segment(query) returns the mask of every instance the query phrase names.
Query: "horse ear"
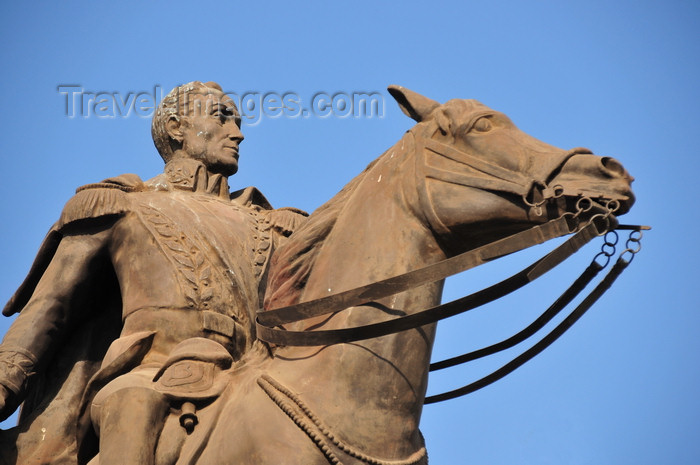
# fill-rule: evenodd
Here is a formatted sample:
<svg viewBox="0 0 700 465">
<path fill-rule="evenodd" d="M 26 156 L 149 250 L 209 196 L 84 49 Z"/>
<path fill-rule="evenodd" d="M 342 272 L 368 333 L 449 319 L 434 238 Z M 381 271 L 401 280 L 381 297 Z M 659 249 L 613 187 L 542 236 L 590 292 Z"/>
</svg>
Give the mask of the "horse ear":
<svg viewBox="0 0 700 465">
<path fill-rule="evenodd" d="M 391 85 L 387 88 L 389 92 L 399 105 L 403 113 L 415 120 L 415 121 L 420 122 L 427 117 L 429 113 L 440 105 L 439 103 L 401 86 Z"/>
</svg>

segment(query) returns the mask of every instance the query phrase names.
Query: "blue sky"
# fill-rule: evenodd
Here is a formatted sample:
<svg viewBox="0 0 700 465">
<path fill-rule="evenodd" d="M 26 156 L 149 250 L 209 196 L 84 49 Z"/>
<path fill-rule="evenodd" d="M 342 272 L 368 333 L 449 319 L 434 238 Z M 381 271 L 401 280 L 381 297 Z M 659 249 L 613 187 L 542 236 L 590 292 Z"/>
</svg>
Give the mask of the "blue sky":
<svg viewBox="0 0 700 465">
<path fill-rule="evenodd" d="M 694 464 L 700 462 L 700 398 L 698 271 L 696 178 L 700 165 L 693 140 L 699 129 L 700 7 L 693 1 L 593 1 L 585 2 L 404 2 L 392 4 L 374 1 L 289 3 L 209 2 L 200 8 L 186 2 L 46 2 L 29 7 L 13 1 L 0 5 L 1 69 L 0 151 L 6 175 L 0 187 L 0 298 L 8 299 L 26 273 L 43 236 L 77 186 L 129 171 L 148 179 L 158 173 L 162 165 L 150 139 L 150 120 L 132 112 L 126 117 L 66 117 L 66 99 L 57 86 L 76 85 L 88 92 L 108 92 L 121 98 L 194 80 L 213 80 L 238 93 L 295 93 L 306 103 L 317 93 L 381 92 L 385 103 L 382 117 L 278 117 L 245 126 L 239 174 L 230 181 L 234 188 L 256 184 L 275 205 L 314 210 L 412 126 L 385 90 L 388 84 L 400 84 L 442 102 L 452 98 L 474 98 L 507 114 L 523 131 L 559 147 L 587 146 L 600 155 L 615 156 L 636 178 L 637 203 L 624 222 L 654 225 L 644 238 L 644 249 L 614 287 L 575 327 L 544 353 L 502 381 L 466 397 L 424 409 L 422 425 L 433 465 L 589 464 Z M 596 251 L 588 248 L 581 256 L 516 296 L 440 324 L 433 358 L 442 358 L 496 341 L 520 329 L 563 290 Z M 446 299 L 480 288 L 514 270 L 528 258 L 519 256 L 447 281 Z M 431 394 L 473 380 L 507 360 L 508 356 L 431 378 Z M 0 321 L 0 333 L 4 333 L 11 320 Z"/>
</svg>

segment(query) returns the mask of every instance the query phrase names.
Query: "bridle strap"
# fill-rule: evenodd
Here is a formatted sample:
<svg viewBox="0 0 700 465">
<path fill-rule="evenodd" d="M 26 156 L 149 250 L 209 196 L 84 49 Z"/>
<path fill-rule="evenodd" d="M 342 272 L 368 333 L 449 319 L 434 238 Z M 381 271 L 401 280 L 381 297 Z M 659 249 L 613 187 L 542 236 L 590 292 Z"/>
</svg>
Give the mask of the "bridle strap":
<svg viewBox="0 0 700 465">
<path fill-rule="evenodd" d="M 443 279 L 453 274 L 469 269 L 496 258 L 521 250 L 530 246 L 540 244 L 550 239 L 569 234 L 576 230 L 576 221 L 567 215 L 466 252 L 400 275 L 331 295 L 281 308 L 257 312 L 257 321 L 262 326 L 275 326 L 294 322 L 339 311 L 350 307 L 359 305 L 408 290 L 414 287 Z"/>
<path fill-rule="evenodd" d="M 533 197 L 533 191 L 538 188 L 541 199 L 537 205 L 541 205 L 548 200 L 562 196 L 576 197 L 589 193 L 583 189 L 567 189 L 562 186 L 551 186 L 547 184 L 548 179 L 539 179 L 527 176 L 518 171 L 513 170 L 492 163 L 451 146 L 422 135 L 415 135 L 416 150 L 420 152 L 424 151 L 433 153 L 470 168 L 473 174 L 468 174 L 464 172 L 450 171 L 424 164 L 423 170 L 426 177 L 455 184 L 496 192 L 502 192 L 512 194 L 522 198 L 528 203 L 528 198 Z M 579 147 L 567 152 L 548 173 L 548 178 L 554 173 L 558 172 L 571 157 L 578 154 L 591 154 L 590 150 Z"/>
<path fill-rule="evenodd" d="M 494 354 L 513 347 L 529 338 L 545 326 L 555 317 L 577 296 L 582 292 L 599 273 L 605 267 L 594 260 L 591 263 L 565 292 L 545 311 L 533 322 L 525 328 L 511 337 L 489 346 L 454 357 L 437 362 L 431 363 L 429 369 L 432 372 L 456 366 Z"/>
<path fill-rule="evenodd" d="M 456 184 L 483 189 L 510 193 L 520 196 L 527 196 L 536 180 L 530 179 L 519 172 L 493 164 L 443 143 L 416 135 L 416 144 L 419 151 L 424 148 L 431 152 L 449 159 L 459 164 L 470 167 L 475 175 L 449 171 L 426 165 L 425 170 L 426 176 L 432 178 Z"/>
<path fill-rule="evenodd" d="M 440 394 L 426 397 L 423 404 L 429 404 L 452 399 L 471 393 L 489 385 L 511 373 L 547 348 L 572 326 L 604 294 L 629 264 L 631 260 L 625 260 L 621 255 L 606 276 L 576 308 L 555 328 L 530 348 L 500 368 L 488 375 L 474 382 L 457 389 Z"/>
<path fill-rule="evenodd" d="M 571 216 L 567 215 L 456 256 L 408 273 L 337 294 L 280 309 L 259 312 L 256 321 L 258 338 L 274 344 L 292 346 L 307 346 L 324 345 L 361 340 L 393 333 L 425 325 L 458 314 L 499 298 L 527 284 L 553 268 L 573 254 L 592 239 L 607 231 L 615 220 L 611 215 L 602 227 L 598 221 L 591 221 L 572 237 L 544 257 L 515 275 L 497 284 L 466 297 L 409 315 L 383 322 L 351 328 L 309 331 L 291 331 L 273 327 L 339 311 L 351 307 L 366 305 L 381 298 L 401 292 L 423 284 L 436 281 L 494 259 L 572 232 L 576 229 L 571 223 Z"/>
</svg>

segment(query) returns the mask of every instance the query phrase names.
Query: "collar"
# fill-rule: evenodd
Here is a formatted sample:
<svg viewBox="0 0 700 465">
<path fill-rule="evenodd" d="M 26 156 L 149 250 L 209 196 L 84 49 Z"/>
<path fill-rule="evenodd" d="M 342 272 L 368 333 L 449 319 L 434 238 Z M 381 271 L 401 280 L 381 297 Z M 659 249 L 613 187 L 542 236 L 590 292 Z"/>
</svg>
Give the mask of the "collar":
<svg viewBox="0 0 700 465">
<path fill-rule="evenodd" d="M 227 178 L 220 174 L 212 174 L 208 172 L 204 164 L 200 160 L 186 159 L 172 160 L 166 164 L 164 171 L 167 183 L 175 189 L 188 191 L 197 193 L 214 195 L 228 201 L 230 198 L 229 187 Z"/>
</svg>

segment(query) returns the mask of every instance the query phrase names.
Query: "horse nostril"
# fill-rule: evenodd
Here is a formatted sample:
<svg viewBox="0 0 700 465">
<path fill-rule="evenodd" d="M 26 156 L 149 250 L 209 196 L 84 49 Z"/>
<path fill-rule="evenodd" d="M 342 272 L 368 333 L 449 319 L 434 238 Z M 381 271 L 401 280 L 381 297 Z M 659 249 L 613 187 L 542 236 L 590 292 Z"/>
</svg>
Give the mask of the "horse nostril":
<svg viewBox="0 0 700 465">
<path fill-rule="evenodd" d="M 626 171 L 622 165 L 618 161 L 611 157 L 603 157 L 601 160 L 604 170 L 608 172 L 611 176 L 616 177 L 625 177 Z"/>
</svg>

